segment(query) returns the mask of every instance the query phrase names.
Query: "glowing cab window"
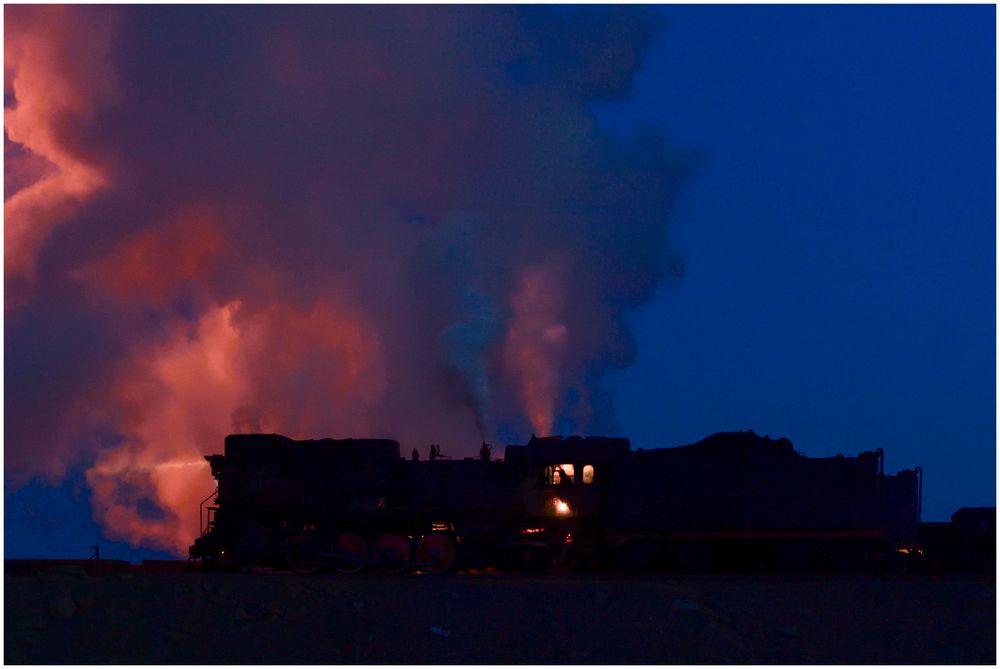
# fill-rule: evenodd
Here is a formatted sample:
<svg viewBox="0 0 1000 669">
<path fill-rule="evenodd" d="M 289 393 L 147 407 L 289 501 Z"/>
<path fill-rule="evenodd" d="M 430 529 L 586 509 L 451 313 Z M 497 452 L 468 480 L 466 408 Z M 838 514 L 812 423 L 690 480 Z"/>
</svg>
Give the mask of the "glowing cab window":
<svg viewBox="0 0 1000 669">
<path fill-rule="evenodd" d="M 594 479 L 594 467 L 588 464 L 583 466 L 582 471 L 582 484 L 592 484 Z"/>
<path fill-rule="evenodd" d="M 557 465 L 550 465 L 545 467 L 543 477 L 545 484 L 550 485 L 573 484 L 575 473 L 573 464 L 559 464 Z"/>
</svg>

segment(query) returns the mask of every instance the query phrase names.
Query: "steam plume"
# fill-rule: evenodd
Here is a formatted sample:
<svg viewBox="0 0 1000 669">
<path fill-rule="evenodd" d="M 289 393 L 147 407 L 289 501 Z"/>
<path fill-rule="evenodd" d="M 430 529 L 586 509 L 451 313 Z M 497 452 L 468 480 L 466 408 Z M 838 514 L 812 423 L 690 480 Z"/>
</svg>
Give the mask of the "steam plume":
<svg viewBox="0 0 1000 669">
<path fill-rule="evenodd" d="M 612 407 L 597 385 L 605 371 L 630 364 L 635 351 L 623 315 L 652 296 L 670 256 L 668 216 L 686 161 L 652 130 L 623 141 L 602 133 L 589 110 L 592 101 L 624 99 L 657 28 L 656 14 L 632 8 L 574 10 L 570 15 L 534 7 L 213 7 L 46 8 L 7 6 L 6 97 L 7 420 L 5 462 L 14 486 L 36 475 L 55 482 L 72 468 L 86 468 L 96 516 L 112 537 L 183 552 L 197 530 L 197 504 L 212 488 L 202 455 L 219 451 L 229 431 L 276 431 L 295 437 L 397 437 L 406 449 L 439 442 L 448 453 L 472 455 L 481 438 L 549 432 L 557 419 L 579 432 L 613 430 Z"/>
<path fill-rule="evenodd" d="M 491 396 L 487 356 L 495 336 L 495 321 L 488 304 L 483 297 L 473 291 L 464 295 L 465 319 L 448 326 L 441 334 L 441 342 L 445 361 L 453 369 L 460 373 L 463 378 L 461 393 L 467 398 L 475 416 L 477 428 L 483 440 L 492 439 L 492 431 L 490 415 Z"/>
<path fill-rule="evenodd" d="M 541 435 L 551 434 L 554 413 L 554 406 L 558 396 L 559 382 L 559 368 L 568 337 L 567 327 L 559 321 L 563 295 L 561 274 L 552 267 L 527 268 L 521 279 L 520 284 L 511 299 L 513 312 L 504 347 L 504 361 L 516 378 L 521 399 L 535 432 Z"/>
</svg>

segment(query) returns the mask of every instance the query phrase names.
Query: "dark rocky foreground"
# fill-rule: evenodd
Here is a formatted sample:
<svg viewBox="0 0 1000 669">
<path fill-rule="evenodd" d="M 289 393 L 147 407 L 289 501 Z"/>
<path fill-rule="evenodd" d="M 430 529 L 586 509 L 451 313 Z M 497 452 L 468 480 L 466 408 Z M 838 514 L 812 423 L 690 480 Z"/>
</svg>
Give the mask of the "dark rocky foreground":
<svg viewBox="0 0 1000 669">
<path fill-rule="evenodd" d="M 558 575 L 539 577 L 475 574 L 444 576 L 335 576 L 171 574 L 119 574 L 95 577 L 67 574 L 5 577 L 5 663 L 171 663 L 284 664 L 311 663 L 542 663 L 667 663 L 994 664 L 996 659 L 995 580 L 991 577 L 935 576 L 645 577 Z"/>
</svg>

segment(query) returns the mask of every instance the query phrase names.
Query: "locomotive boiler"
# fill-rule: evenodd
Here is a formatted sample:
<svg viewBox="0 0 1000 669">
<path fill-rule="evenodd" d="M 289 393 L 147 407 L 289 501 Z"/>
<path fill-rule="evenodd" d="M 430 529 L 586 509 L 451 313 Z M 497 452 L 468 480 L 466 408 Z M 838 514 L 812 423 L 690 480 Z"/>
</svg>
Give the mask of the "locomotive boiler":
<svg viewBox="0 0 1000 669">
<path fill-rule="evenodd" d="M 348 574 L 368 568 L 391 572 L 413 569 L 436 574 L 464 566 L 543 570 L 555 564 L 592 569 L 768 570 L 863 569 L 877 566 L 915 540 L 919 521 L 920 469 L 885 475 L 881 449 L 852 457 L 810 458 L 796 452 L 787 438 L 774 440 L 748 432 L 720 433 L 688 446 L 633 451 L 628 439 L 601 437 L 534 437 L 525 445 L 507 445 L 502 459 L 493 459 L 485 445 L 480 458 L 401 459 L 399 443 L 388 439 L 294 440 L 276 434 L 229 435 L 223 455 L 206 456 L 218 485 L 202 511 L 202 533 L 189 551 L 208 568 L 274 567 L 306 572 L 328 567 Z"/>
</svg>

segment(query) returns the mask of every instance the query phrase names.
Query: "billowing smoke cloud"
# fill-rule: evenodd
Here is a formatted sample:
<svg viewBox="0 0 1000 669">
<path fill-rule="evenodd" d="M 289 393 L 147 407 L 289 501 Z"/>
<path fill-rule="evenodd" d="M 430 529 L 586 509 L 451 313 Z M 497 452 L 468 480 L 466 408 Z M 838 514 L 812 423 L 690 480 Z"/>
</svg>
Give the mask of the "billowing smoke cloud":
<svg viewBox="0 0 1000 669">
<path fill-rule="evenodd" d="M 32 280 L 38 251 L 53 228 L 70 217 L 81 204 L 107 183 L 98 157 L 86 154 L 74 134 L 74 126 L 94 121 L 101 109 L 115 102 L 116 84 L 110 61 L 111 39 L 116 21 L 114 14 L 99 15 L 51 5 L 26 11 L 5 11 L 5 97 L 13 96 L 17 104 L 5 107 L 5 188 L 4 211 L 5 273 Z"/>
<path fill-rule="evenodd" d="M 630 364 L 634 349 L 623 316 L 651 296 L 671 257 L 667 217 L 687 162 L 652 130 L 623 141 L 600 132 L 588 107 L 593 101 L 623 99 L 657 30 L 656 14 L 632 8 L 557 11 L 512 7 L 7 7 L 5 91 L 7 364 L 6 459 L 8 482 L 42 476 L 55 482 L 71 467 L 86 467 L 96 516 L 111 537 L 183 552 L 197 531 L 197 505 L 213 485 L 202 455 L 218 451 L 230 431 L 275 431 L 298 437 L 397 437 L 407 449 L 437 442 L 450 454 L 474 454 L 481 438 L 549 432 L 557 422 L 581 433 L 613 430 L 611 406 L 599 383 L 605 371 Z"/>
</svg>

